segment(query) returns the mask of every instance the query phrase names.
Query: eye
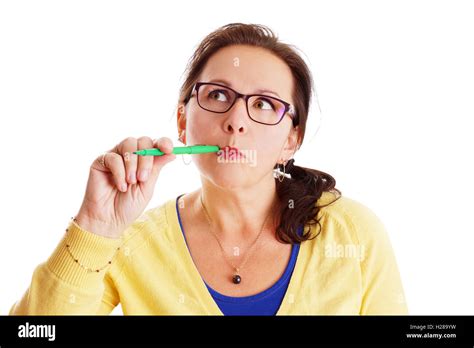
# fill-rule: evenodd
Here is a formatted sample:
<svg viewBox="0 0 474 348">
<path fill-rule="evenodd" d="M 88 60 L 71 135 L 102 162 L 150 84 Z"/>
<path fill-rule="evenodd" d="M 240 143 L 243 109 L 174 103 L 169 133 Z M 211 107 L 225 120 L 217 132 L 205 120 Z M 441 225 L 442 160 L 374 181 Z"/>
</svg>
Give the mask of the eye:
<svg viewBox="0 0 474 348">
<path fill-rule="evenodd" d="M 222 102 L 226 102 L 229 100 L 227 91 L 223 90 L 214 90 L 208 93 L 208 98 L 209 98 L 213 100 Z"/>
<path fill-rule="evenodd" d="M 273 110 L 275 109 L 274 105 L 270 100 L 263 98 L 259 98 L 259 99 L 255 101 L 254 106 L 262 110 Z"/>
</svg>

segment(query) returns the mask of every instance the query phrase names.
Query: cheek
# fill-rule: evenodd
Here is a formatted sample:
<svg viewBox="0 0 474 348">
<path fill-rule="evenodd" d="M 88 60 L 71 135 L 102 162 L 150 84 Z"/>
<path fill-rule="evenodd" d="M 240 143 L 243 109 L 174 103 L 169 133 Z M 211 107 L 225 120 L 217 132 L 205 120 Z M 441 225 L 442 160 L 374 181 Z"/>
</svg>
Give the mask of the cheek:
<svg viewBox="0 0 474 348">
<path fill-rule="evenodd" d="M 211 118 L 207 115 L 200 114 L 199 111 L 191 111 L 188 117 L 186 125 L 187 145 L 201 144 L 216 145 L 214 144 L 208 143 L 208 139 L 214 138 L 211 132 L 217 128 L 217 124 L 213 124 L 216 120 Z"/>
<path fill-rule="evenodd" d="M 271 166 L 272 168 L 277 161 L 280 155 L 281 150 L 284 145 L 285 138 L 281 131 L 268 130 L 260 136 L 259 135 L 256 146 L 257 151 L 257 155 L 260 159 L 261 163 L 266 167 Z"/>
</svg>

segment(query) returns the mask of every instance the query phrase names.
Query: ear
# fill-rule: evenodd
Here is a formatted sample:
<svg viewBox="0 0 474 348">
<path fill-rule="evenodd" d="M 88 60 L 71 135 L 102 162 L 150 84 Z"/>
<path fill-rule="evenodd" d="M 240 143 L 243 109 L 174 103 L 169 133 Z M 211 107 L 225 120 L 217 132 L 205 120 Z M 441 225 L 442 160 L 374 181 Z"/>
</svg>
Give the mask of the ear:
<svg viewBox="0 0 474 348">
<path fill-rule="evenodd" d="M 178 106 L 177 111 L 177 125 L 179 137 L 179 139 L 182 143 L 186 145 L 186 115 L 185 113 L 186 109 L 184 104 L 180 103 Z"/>
<path fill-rule="evenodd" d="M 294 155 L 299 148 L 299 143 L 298 145 L 299 137 L 299 126 L 295 126 L 297 127 L 291 127 L 291 128 L 286 141 L 283 149 L 282 150 L 281 156 L 280 158 L 285 162 L 289 160 L 294 157 Z"/>
</svg>

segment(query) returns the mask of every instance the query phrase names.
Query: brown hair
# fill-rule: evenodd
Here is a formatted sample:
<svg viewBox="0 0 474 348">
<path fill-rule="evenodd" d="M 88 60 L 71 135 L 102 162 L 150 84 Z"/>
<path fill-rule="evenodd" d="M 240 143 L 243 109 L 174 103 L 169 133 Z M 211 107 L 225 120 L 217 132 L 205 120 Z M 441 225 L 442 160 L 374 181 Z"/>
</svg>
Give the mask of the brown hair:
<svg viewBox="0 0 474 348">
<path fill-rule="evenodd" d="M 305 132 L 307 119 L 313 91 L 313 80 L 310 70 L 294 46 L 281 42 L 271 29 L 263 25 L 236 23 L 232 23 L 223 26 L 206 36 L 197 48 L 188 63 L 185 74 L 185 80 L 180 89 L 179 103 L 187 104 L 192 94 L 192 89 L 210 57 L 223 47 L 234 45 L 247 45 L 263 48 L 268 50 L 285 61 L 291 70 L 294 82 L 293 97 L 296 114 L 296 122 L 298 126 L 298 149 L 303 141 Z M 294 165 L 294 159 L 290 159 L 285 167 L 286 172 L 291 174 L 292 179 L 285 179 L 281 182 L 276 181 L 277 193 L 279 200 L 277 208 L 279 220 L 276 235 L 279 241 L 286 243 L 299 243 L 306 240 L 315 238 L 319 233 L 311 237 L 308 229 L 301 237 L 297 232 L 300 226 L 317 225 L 321 228 L 317 215 L 320 209 L 334 202 L 320 206 L 315 205 L 324 191 L 336 192 L 340 195 L 336 199 L 340 198 L 341 192 L 335 188 L 336 182 L 331 175 L 317 170 Z"/>
</svg>

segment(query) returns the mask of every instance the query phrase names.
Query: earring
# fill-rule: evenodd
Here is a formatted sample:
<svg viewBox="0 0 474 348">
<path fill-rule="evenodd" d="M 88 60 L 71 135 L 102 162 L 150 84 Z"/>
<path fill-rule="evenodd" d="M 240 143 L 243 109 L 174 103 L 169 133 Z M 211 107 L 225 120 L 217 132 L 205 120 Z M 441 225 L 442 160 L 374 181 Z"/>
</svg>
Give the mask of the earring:
<svg viewBox="0 0 474 348">
<path fill-rule="evenodd" d="M 184 154 L 182 155 L 181 155 L 183 162 L 185 165 L 189 165 L 192 161 L 192 157 L 191 159 L 187 164 L 186 161 L 185 162 L 184 157 L 187 155 Z"/>
<path fill-rule="evenodd" d="M 179 135 L 178 141 L 179 141 L 184 144 L 184 142 L 182 138 L 183 138 L 184 132 L 185 131 L 181 131 Z M 191 159 L 187 164 L 185 160 L 184 159 L 185 155 L 183 155 L 185 154 L 181 155 L 183 163 L 186 165 L 189 165 L 192 161 L 192 157 Z"/>
<path fill-rule="evenodd" d="M 284 163 L 280 163 L 277 164 L 277 168 L 273 170 L 273 177 L 279 180 L 279 182 L 283 182 L 283 181 L 285 177 L 291 179 L 291 175 L 290 173 L 286 173 L 286 167 L 285 169 L 286 161 L 285 162 L 281 161 Z M 282 164 L 283 168 L 283 172 L 280 168 L 280 165 Z"/>
</svg>

